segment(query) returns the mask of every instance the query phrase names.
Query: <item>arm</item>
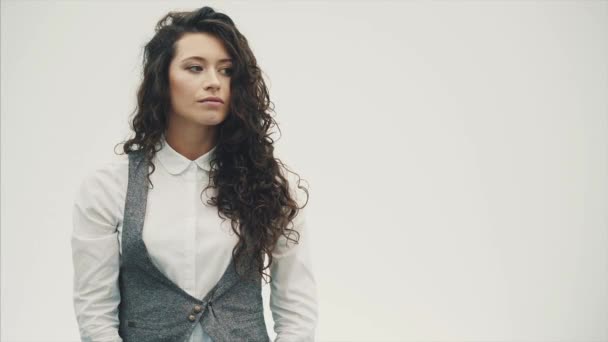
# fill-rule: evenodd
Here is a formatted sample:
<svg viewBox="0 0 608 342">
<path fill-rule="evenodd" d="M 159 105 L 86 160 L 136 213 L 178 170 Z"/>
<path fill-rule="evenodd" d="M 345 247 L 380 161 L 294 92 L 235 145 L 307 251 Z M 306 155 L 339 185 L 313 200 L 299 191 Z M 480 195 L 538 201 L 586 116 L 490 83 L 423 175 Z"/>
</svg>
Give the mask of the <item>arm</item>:
<svg viewBox="0 0 608 342">
<path fill-rule="evenodd" d="M 120 294 L 118 284 L 119 262 L 119 251 L 116 208 L 115 201 L 112 196 L 116 196 L 108 174 L 100 170 L 96 170 L 82 181 L 76 193 L 72 211 L 73 223 L 73 231 L 71 237 L 72 255 L 74 271 L 73 286 L 73 303 L 82 342 L 123 342 L 118 333 L 118 305 L 120 301 Z"/>
<path fill-rule="evenodd" d="M 292 228 L 299 232 L 299 243 L 292 242 L 282 235 L 273 254 L 273 262 L 270 268 L 272 279 L 271 285 L 270 306 L 275 324 L 273 330 L 277 333 L 276 342 L 315 341 L 315 332 L 318 316 L 318 298 L 316 281 L 312 269 L 310 232 L 306 222 L 306 208 L 300 209 L 294 220 Z M 296 239 L 297 235 L 292 232 L 291 238 Z"/>
</svg>

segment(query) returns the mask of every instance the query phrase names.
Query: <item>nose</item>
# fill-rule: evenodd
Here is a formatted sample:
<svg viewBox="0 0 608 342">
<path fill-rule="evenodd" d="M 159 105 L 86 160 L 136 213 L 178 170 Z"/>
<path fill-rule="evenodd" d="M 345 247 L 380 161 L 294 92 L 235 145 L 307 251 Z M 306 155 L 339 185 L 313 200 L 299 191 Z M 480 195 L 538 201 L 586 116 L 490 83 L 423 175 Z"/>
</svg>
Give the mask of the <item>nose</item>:
<svg viewBox="0 0 608 342">
<path fill-rule="evenodd" d="M 218 89 L 220 85 L 220 82 L 218 77 L 214 71 L 210 71 L 207 75 L 204 80 L 204 88 L 207 89 L 211 88 Z"/>
</svg>

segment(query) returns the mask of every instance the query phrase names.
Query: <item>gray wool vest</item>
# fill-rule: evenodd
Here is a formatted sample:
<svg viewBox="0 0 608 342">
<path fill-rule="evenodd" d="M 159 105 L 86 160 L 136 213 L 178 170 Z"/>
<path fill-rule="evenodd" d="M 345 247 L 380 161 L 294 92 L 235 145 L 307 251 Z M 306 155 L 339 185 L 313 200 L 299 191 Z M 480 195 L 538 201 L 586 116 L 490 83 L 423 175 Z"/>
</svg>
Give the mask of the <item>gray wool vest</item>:
<svg viewBox="0 0 608 342">
<path fill-rule="evenodd" d="M 119 306 L 119 334 L 124 342 L 187 342 L 195 326 L 202 323 L 203 329 L 215 342 L 231 341 L 270 341 L 265 324 L 261 287 L 261 277 L 251 262 L 245 264 L 243 271 L 255 281 L 240 278 L 235 269 L 235 263 L 233 258 L 219 281 L 202 299 L 193 297 L 169 279 L 152 263 L 142 238 L 142 232 L 146 207 L 148 188 L 147 172 L 149 166 L 140 150 L 129 154 L 128 185 L 124 213 L 122 237 L 122 254 L 120 263 L 119 282 L 121 300 Z"/>
</svg>

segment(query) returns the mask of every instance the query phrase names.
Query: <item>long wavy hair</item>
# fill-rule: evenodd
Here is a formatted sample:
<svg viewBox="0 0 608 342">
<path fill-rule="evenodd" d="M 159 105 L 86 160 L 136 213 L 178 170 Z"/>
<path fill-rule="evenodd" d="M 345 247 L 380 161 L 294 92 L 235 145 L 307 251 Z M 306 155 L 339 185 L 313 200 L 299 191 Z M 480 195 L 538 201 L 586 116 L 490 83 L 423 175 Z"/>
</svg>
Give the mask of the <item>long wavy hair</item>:
<svg viewBox="0 0 608 342">
<path fill-rule="evenodd" d="M 142 81 L 137 92 L 137 105 L 130 117 L 134 137 L 124 141 L 121 155 L 137 152 L 142 153 L 152 169 L 146 177 L 153 188 L 150 176 L 156 168 L 151 162 L 155 155 L 162 135 L 166 132 L 171 103 L 169 88 L 169 66 L 175 54 L 176 43 L 184 34 L 202 32 L 212 34 L 222 42 L 233 60 L 233 69 L 230 85 L 231 94 L 228 115 L 222 123 L 217 125 L 217 145 L 210 162 L 209 182 L 202 192 L 210 188 L 217 189 L 217 195 L 210 198 L 206 204 L 218 207 L 218 214 L 223 220 L 230 218 L 232 229 L 239 239 L 232 251 L 236 272 L 241 276 L 238 265 L 253 262 L 255 271 L 254 280 L 264 276 L 273 277 L 264 272 L 272 263 L 272 253 L 281 235 L 294 243 L 299 243 L 299 232 L 293 228 L 293 219 L 308 201 L 308 190 L 300 184 L 300 179 L 298 175 L 297 187 L 306 193 L 306 202 L 301 208 L 290 192 L 289 180 L 281 170 L 281 166 L 287 171 L 292 173 L 281 160 L 273 156 L 274 142 L 270 135 L 270 128 L 278 126 L 271 114 L 275 110 L 260 69 L 246 39 L 239 31 L 230 17 L 206 6 L 194 11 L 184 12 L 169 12 L 157 22 L 154 37 L 144 46 Z M 264 255 L 268 255 L 268 265 L 263 265 Z M 292 232 L 297 235 L 297 239 L 289 238 Z"/>
</svg>

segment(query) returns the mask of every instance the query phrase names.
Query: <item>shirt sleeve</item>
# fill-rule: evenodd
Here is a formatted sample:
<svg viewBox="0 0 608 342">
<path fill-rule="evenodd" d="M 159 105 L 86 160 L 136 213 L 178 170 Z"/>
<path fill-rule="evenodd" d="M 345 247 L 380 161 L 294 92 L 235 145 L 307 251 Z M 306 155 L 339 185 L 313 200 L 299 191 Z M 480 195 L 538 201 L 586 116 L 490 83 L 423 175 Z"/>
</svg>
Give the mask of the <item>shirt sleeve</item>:
<svg viewBox="0 0 608 342">
<path fill-rule="evenodd" d="M 120 252 L 117 227 L 119 218 L 118 213 L 119 207 L 116 202 L 116 197 L 120 192 L 109 169 L 100 168 L 84 177 L 77 189 L 73 205 L 73 229 L 71 237 L 72 257 L 74 271 L 73 286 L 73 303 L 82 342 L 123 342 L 117 330 L 119 323 L 118 314 L 118 306 L 120 302 L 120 295 L 118 281 Z"/>
<path fill-rule="evenodd" d="M 299 211 L 293 222 L 293 227 L 299 234 L 299 243 L 297 244 L 283 236 L 279 240 L 276 248 L 273 252 L 273 261 L 270 268 L 272 279 L 271 283 L 270 306 L 274 322 L 274 330 L 277 334 L 275 342 L 314 341 L 318 315 L 318 299 L 317 286 L 313 270 L 311 255 L 311 236 L 306 215 L 308 205 Z M 302 207 L 302 200 L 306 200 L 306 195 L 301 192 L 296 196 L 296 200 Z M 291 232 L 290 238 L 294 240 L 298 238 L 297 234 Z M 295 187 L 293 179 L 291 184 Z"/>
</svg>

